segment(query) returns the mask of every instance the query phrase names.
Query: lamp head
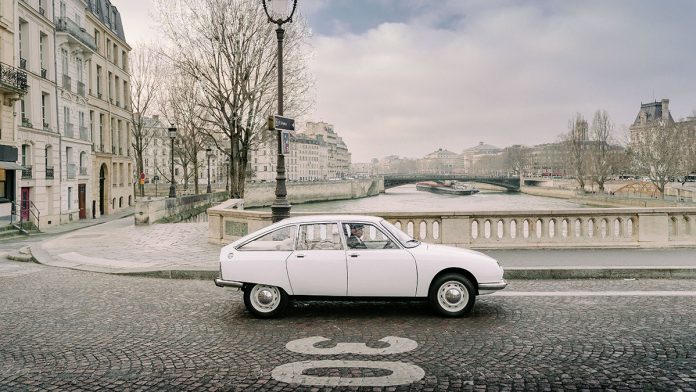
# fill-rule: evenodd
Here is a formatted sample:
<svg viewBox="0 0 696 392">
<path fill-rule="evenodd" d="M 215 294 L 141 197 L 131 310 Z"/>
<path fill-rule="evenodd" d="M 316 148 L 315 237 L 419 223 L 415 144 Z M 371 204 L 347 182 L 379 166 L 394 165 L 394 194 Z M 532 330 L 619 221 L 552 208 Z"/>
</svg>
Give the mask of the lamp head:
<svg viewBox="0 0 696 392">
<path fill-rule="evenodd" d="M 270 22 L 280 25 L 292 21 L 292 17 L 295 11 L 297 3 L 297 0 L 262 0 L 263 7 L 268 17 Z"/>
<path fill-rule="evenodd" d="M 173 139 L 176 138 L 177 128 L 173 126 L 173 123 L 168 129 L 168 133 L 169 137 Z"/>
</svg>

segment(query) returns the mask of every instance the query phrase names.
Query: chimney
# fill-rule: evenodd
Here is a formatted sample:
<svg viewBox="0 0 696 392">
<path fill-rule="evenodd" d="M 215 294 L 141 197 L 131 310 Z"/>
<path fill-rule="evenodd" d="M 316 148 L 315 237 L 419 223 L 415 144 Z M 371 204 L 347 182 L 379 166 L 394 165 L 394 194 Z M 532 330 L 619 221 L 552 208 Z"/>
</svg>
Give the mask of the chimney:
<svg viewBox="0 0 696 392">
<path fill-rule="evenodd" d="M 662 120 L 667 121 L 669 118 L 669 99 L 662 99 L 661 103 L 662 107 Z"/>
</svg>

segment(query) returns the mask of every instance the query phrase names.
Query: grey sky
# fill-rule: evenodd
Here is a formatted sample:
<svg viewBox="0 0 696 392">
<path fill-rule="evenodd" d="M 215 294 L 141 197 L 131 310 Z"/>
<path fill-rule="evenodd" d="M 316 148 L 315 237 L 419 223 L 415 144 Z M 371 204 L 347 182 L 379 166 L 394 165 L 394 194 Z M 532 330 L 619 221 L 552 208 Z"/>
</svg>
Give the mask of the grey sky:
<svg viewBox="0 0 696 392">
<path fill-rule="evenodd" d="M 606 109 L 617 125 L 618 138 L 637 115 L 640 103 L 668 98 L 674 118 L 688 117 L 696 107 L 696 53 L 692 44 L 696 33 L 696 2 L 690 0 L 626 1 L 408 0 L 298 0 L 298 7 L 313 29 L 313 70 L 316 81 L 316 108 L 307 118 L 331 122 L 350 148 L 355 163 L 392 154 L 418 158 L 440 147 L 459 152 L 482 141 L 502 147 L 514 144 L 535 144 L 554 141 L 567 129 L 567 120 L 578 111 L 590 119 L 596 109 Z M 156 33 L 151 27 L 151 0 L 113 0 L 121 12 L 128 42 L 150 41 Z"/>
</svg>

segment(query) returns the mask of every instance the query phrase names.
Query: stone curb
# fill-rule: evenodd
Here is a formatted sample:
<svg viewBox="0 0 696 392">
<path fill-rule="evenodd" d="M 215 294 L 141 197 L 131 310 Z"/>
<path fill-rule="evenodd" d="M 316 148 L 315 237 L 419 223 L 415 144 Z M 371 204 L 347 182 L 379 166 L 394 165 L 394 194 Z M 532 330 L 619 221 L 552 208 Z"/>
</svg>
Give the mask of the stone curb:
<svg viewBox="0 0 696 392">
<path fill-rule="evenodd" d="M 669 268 L 648 267 L 644 268 L 587 268 L 583 269 L 573 268 L 506 268 L 504 276 L 507 279 L 696 279 L 696 268 Z"/>
</svg>

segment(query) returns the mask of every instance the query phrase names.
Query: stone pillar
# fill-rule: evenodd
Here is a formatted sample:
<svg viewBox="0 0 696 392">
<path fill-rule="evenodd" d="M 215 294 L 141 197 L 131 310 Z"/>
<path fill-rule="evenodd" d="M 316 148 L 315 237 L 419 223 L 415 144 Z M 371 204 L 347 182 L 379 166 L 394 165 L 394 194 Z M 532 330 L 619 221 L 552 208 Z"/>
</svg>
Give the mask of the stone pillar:
<svg viewBox="0 0 696 392">
<path fill-rule="evenodd" d="M 443 216 L 440 231 L 442 242 L 443 245 L 466 246 L 470 245 L 471 241 L 470 242 L 471 221 L 469 216 Z M 479 227 L 479 237 L 481 234 L 481 227 Z"/>
<path fill-rule="evenodd" d="M 666 246 L 669 241 L 669 218 L 667 213 L 650 212 L 638 213 L 638 241 L 640 245 L 651 246 Z"/>
</svg>

